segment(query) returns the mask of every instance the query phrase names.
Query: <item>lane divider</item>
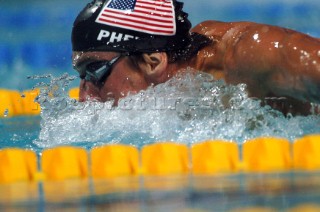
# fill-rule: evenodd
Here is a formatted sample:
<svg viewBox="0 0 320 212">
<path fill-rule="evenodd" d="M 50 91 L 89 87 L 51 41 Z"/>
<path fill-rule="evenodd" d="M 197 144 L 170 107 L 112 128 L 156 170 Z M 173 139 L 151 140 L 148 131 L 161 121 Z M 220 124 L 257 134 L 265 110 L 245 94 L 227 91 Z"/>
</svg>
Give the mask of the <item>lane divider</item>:
<svg viewBox="0 0 320 212">
<path fill-rule="evenodd" d="M 22 98 L 21 96 L 22 101 L 22 105 L 23 111 L 21 114 L 18 115 L 39 115 L 41 111 L 40 105 L 39 104 L 35 102 L 35 98 L 39 95 L 40 91 L 40 89 L 35 89 L 33 90 L 27 90 L 22 92 Z"/>
<path fill-rule="evenodd" d="M 32 150 L 12 149 L 4 149 L 0 150 L 0 183 L 9 183 L 21 181 L 50 181 L 72 179 L 85 179 L 89 178 L 100 179 L 120 177 L 145 176 L 158 176 L 181 175 L 191 174 L 196 175 L 221 174 L 239 173 L 244 172 L 250 173 L 255 172 L 259 173 L 298 170 L 313 171 L 320 170 L 320 135 L 309 135 L 298 139 L 291 144 L 287 139 L 268 137 L 263 137 L 250 140 L 244 143 L 240 153 L 238 144 L 233 142 L 220 140 L 210 140 L 194 144 L 189 147 L 187 145 L 170 142 L 160 142 L 144 146 L 140 151 L 133 146 L 116 144 L 103 146 L 94 148 L 88 151 L 80 147 L 62 146 L 44 150 L 39 159 L 41 161 L 39 171 L 36 167 L 37 161 L 36 155 Z"/>
<path fill-rule="evenodd" d="M 195 174 L 221 173 L 236 172 L 240 169 L 240 163 L 239 156 L 238 147 L 237 143 L 220 140 L 211 140 L 196 144 L 191 147 L 192 155 L 192 172 Z"/>
<path fill-rule="evenodd" d="M 42 172 L 44 173 L 45 179 L 50 180 L 59 180 L 81 178 L 88 178 L 88 158 L 86 150 L 82 148 L 67 146 L 62 146 L 55 148 L 44 150 L 42 154 L 41 161 Z"/>
<path fill-rule="evenodd" d="M 79 88 L 71 88 L 69 91 L 69 97 L 77 100 L 79 99 Z"/>
<path fill-rule="evenodd" d="M 37 171 L 37 161 L 36 154 L 30 150 L 14 149 L 4 149 L 0 151 L 0 183 L 11 183 L 21 181 L 30 181 L 34 180 L 35 174 Z"/>
<path fill-rule="evenodd" d="M 16 91 L 12 91 L 8 90 L 0 89 L 0 116 L 2 117 L 6 117 L 6 116 L 10 117 L 14 115 L 18 115 L 21 114 L 21 102 L 17 101 L 16 96 L 17 95 L 19 95 L 20 94 Z"/>
<path fill-rule="evenodd" d="M 189 170 L 189 166 L 188 149 L 186 145 L 169 142 L 161 142 L 163 143 L 158 143 L 147 145 L 142 148 L 141 155 L 141 161 L 142 173 L 146 175 L 159 175 L 182 174 L 186 174 Z"/>
<path fill-rule="evenodd" d="M 293 145 L 293 164 L 296 169 L 315 170 L 320 168 L 320 135 L 310 135 L 296 140 Z"/>
<path fill-rule="evenodd" d="M 22 116 L 26 116 L 39 115 L 41 111 L 40 105 L 34 101 L 37 96 L 39 95 L 40 91 L 39 89 L 30 90 L 26 90 L 22 92 L 16 91 L 17 90 L 0 89 L 0 118 L 7 117 Z M 74 99 L 78 100 L 79 96 L 79 88 L 73 88 L 69 90 L 69 94 L 70 98 L 74 98 Z"/>
<path fill-rule="evenodd" d="M 108 145 L 97 148 L 91 149 L 91 176 L 96 179 L 109 177 L 126 176 L 131 176 L 138 175 L 139 171 L 139 154 L 138 149 L 132 146 L 128 146 L 116 144 L 117 145 Z"/>
<path fill-rule="evenodd" d="M 284 171 L 288 170 L 292 168 L 291 149 L 291 145 L 289 141 L 285 139 L 279 138 L 275 138 L 266 137 L 262 138 L 258 138 L 254 139 L 248 141 L 243 144 L 243 165 L 246 167 L 242 168 L 247 171 Z"/>
</svg>

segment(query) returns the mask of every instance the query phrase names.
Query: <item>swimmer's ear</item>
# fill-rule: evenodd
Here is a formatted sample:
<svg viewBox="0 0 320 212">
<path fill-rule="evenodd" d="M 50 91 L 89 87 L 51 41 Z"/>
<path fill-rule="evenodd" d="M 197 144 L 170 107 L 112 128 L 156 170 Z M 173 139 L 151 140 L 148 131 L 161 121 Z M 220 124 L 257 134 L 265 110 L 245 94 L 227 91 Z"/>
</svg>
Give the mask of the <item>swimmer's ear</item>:
<svg viewBox="0 0 320 212">
<path fill-rule="evenodd" d="M 166 53 L 164 52 L 159 52 L 155 53 L 146 53 L 142 54 L 142 57 L 143 61 L 141 61 L 139 65 L 147 80 L 148 80 L 155 83 L 161 81 L 161 79 L 165 73 L 167 68 L 168 62 L 168 57 Z"/>
</svg>

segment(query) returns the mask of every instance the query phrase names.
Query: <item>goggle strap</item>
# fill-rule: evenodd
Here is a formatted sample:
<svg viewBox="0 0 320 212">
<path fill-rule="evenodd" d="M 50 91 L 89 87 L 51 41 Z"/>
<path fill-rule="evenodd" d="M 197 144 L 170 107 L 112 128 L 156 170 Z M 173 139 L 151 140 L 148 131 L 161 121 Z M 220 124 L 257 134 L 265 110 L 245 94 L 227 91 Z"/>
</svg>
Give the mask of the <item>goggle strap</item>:
<svg viewBox="0 0 320 212">
<path fill-rule="evenodd" d="M 91 81 L 93 78 L 96 81 L 101 81 L 105 76 L 109 75 L 111 70 L 110 69 L 115 62 L 123 55 L 119 55 L 119 56 L 114 58 L 110 61 L 107 62 L 102 66 L 98 69 L 92 72 L 88 71 L 86 71 L 86 75 L 85 80 L 87 81 Z"/>
</svg>

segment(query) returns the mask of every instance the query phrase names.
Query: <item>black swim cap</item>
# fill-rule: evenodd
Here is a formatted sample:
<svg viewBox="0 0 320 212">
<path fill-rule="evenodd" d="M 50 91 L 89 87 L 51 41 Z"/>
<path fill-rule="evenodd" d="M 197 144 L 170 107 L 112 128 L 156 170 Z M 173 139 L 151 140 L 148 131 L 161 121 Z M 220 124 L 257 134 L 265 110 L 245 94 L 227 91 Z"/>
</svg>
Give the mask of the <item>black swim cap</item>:
<svg viewBox="0 0 320 212">
<path fill-rule="evenodd" d="M 183 3 L 173 0 L 95 0 L 87 5 L 79 14 L 74 23 L 72 33 L 72 45 L 73 51 L 104 51 L 127 52 L 146 52 L 169 51 L 180 50 L 184 49 L 190 45 L 192 38 L 194 34 L 190 33 L 191 24 L 188 18 L 188 14 L 182 11 Z"/>
</svg>

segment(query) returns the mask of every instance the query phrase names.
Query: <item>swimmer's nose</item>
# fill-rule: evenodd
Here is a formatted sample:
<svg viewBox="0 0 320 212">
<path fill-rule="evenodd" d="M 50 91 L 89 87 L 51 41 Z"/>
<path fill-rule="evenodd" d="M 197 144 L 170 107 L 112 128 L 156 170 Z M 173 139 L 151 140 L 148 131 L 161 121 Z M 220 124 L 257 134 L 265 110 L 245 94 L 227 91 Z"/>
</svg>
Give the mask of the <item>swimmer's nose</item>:
<svg viewBox="0 0 320 212">
<path fill-rule="evenodd" d="M 99 88 L 92 83 L 92 82 L 84 80 L 81 80 L 79 90 L 80 90 L 79 95 L 79 100 L 80 102 L 84 102 L 89 100 L 94 101 L 101 101 L 101 98 L 99 94 Z"/>
</svg>

